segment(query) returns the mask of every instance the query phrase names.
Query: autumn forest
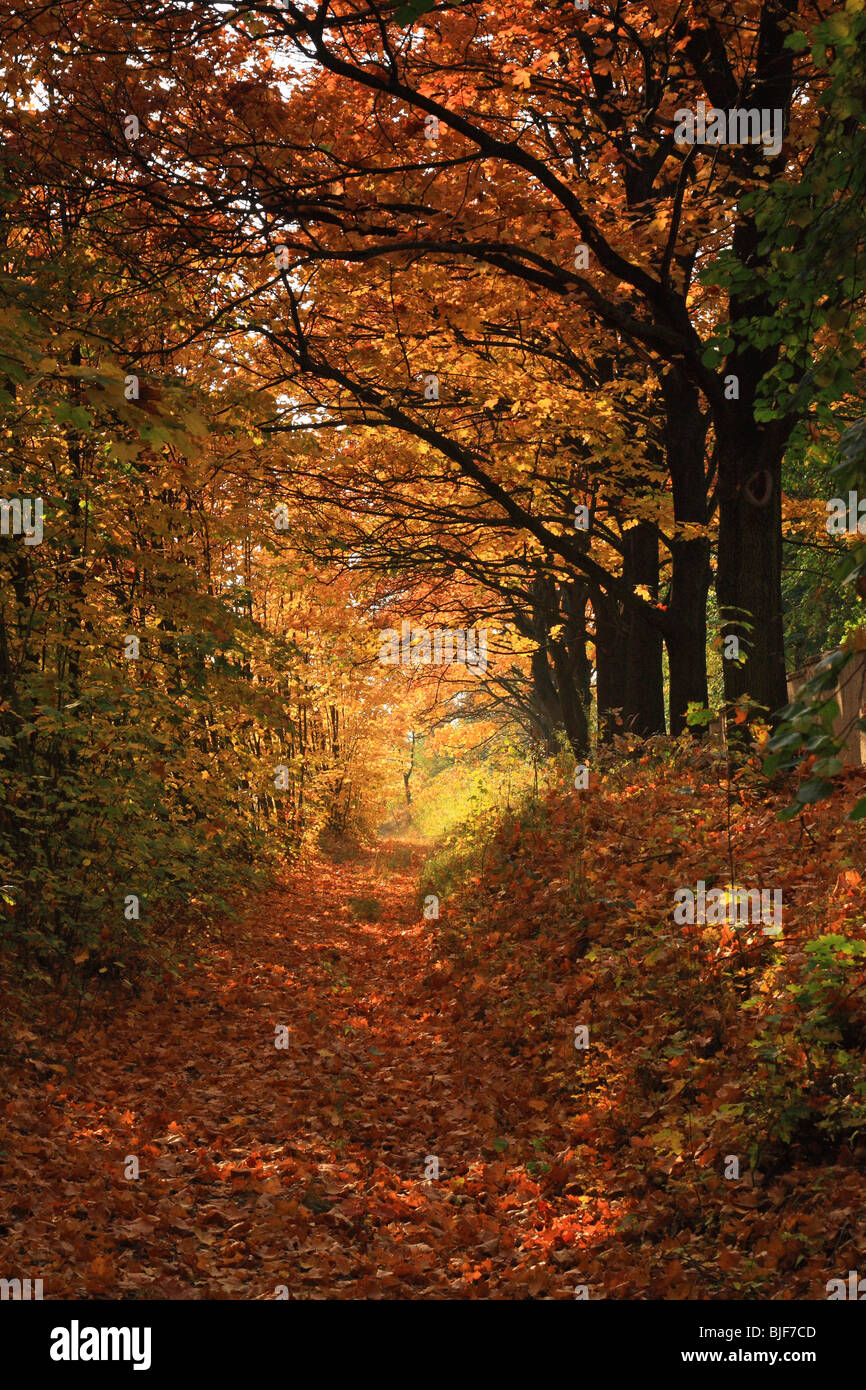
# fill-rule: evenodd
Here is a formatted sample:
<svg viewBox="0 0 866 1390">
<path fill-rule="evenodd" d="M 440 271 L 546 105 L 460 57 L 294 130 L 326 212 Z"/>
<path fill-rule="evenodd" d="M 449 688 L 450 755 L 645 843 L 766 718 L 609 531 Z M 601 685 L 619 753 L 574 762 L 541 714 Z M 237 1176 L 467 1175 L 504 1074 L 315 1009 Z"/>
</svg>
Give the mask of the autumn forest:
<svg viewBox="0 0 866 1390">
<path fill-rule="evenodd" d="M 459 1299 L 696 1305 L 711 1306 L 866 1299 L 866 610 L 866 6 L 793 0 L 407 0 L 56 0 L 18 0 L 0 6 L 0 1295 L 141 1322 L 155 1303 Z M 55 1327 L 50 1361 L 112 1359 L 104 1337 Z"/>
</svg>

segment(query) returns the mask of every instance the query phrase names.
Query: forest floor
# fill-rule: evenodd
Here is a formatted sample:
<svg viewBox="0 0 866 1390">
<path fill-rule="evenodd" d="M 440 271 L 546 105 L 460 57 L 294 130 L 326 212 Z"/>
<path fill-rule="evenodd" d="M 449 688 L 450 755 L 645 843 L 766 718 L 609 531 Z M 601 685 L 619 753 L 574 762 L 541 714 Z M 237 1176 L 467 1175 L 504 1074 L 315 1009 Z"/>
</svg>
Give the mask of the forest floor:
<svg viewBox="0 0 866 1390">
<path fill-rule="evenodd" d="M 72 1037 L 51 1046 L 49 1064 L 32 1055 L 20 1079 L 7 1085 L 1 1125 L 0 1242 L 3 1269 L 43 1278 L 46 1298 L 274 1298 L 282 1285 L 290 1298 L 482 1296 L 500 1287 L 519 1297 L 550 1290 L 551 1272 L 534 1242 L 537 1188 L 523 1190 L 495 1148 L 515 1105 L 514 1058 L 461 1029 L 447 973 L 431 970 L 431 924 L 421 919 L 415 886 L 422 850 L 417 846 L 388 846 L 348 862 L 314 861 L 255 906 L 200 967 L 184 972 L 178 984 L 114 1001 L 111 1010 L 84 1020 Z M 554 1264 L 555 1282 L 565 1296 L 573 1273 Z M 125 1177 L 130 1155 L 139 1159 L 138 1179 Z M 288 1028 L 288 1046 L 275 1046 L 279 1025 Z M 432 1157 L 438 1159 L 440 1180 L 426 1178 Z"/>
<path fill-rule="evenodd" d="M 393 841 L 351 857 L 310 859 L 206 943 L 175 980 L 127 991 L 113 984 L 76 1024 L 13 1026 L 14 1066 L 4 1060 L 0 1122 L 0 1273 L 43 1280 L 45 1298 L 575 1298 L 823 1298 L 827 1279 L 847 1276 L 866 1240 L 863 1208 L 866 1016 L 861 964 L 864 939 L 859 827 L 844 825 L 839 804 L 819 807 L 809 838 L 775 820 L 776 807 L 747 790 L 733 808 L 742 882 L 785 884 L 785 934 L 775 943 L 757 929 L 739 939 L 726 927 L 671 927 L 671 885 L 711 877 L 728 855 L 712 786 L 646 769 L 646 784 L 588 795 L 578 816 L 573 795 L 552 795 L 525 821 L 512 823 L 443 907 L 443 922 L 424 921 L 417 886 L 426 847 Z M 591 1049 L 577 1051 L 575 1024 L 589 1023 Z"/>
</svg>

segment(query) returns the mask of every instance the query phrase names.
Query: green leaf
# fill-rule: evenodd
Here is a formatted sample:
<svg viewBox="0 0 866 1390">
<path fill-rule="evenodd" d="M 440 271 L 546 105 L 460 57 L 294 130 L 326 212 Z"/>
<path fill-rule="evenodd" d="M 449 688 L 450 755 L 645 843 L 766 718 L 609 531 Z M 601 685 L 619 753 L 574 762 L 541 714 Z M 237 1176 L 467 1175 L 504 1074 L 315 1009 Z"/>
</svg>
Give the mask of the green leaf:
<svg viewBox="0 0 866 1390">
<path fill-rule="evenodd" d="M 813 804 L 832 795 L 834 788 L 832 782 L 822 779 L 811 779 L 800 786 L 796 793 L 796 800 L 804 805 Z"/>
<path fill-rule="evenodd" d="M 393 19 L 395 23 L 402 25 L 410 24 L 436 7 L 436 0 L 409 0 L 409 3 L 402 5 L 394 14 Z"/>
</svg>

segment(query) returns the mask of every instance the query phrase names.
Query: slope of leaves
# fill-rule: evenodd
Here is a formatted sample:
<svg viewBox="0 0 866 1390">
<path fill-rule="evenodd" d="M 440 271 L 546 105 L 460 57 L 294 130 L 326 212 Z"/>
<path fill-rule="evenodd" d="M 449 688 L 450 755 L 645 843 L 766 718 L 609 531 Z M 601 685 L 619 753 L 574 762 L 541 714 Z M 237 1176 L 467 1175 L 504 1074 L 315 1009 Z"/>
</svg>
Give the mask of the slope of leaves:
<svg viewBox="0 0 866 1390">
<path fill-rule="evenodd" d="M 594 1250 L 582 1250 L 581 1277 L 594 1293 L 612 1297 L 824 1297 L 825 1282 L 854 1259 L 865 1230 L 858 1199 L 866 1156 L 866 1011 L 863 1000 L 865 935 L 859 830 L 838 823 L 839 805 L 828 801 L 814 816 L 809 837 L 775 818 L 784 802 L 756 788 L 737 790 L 731 810 L 736 885 L 783 889 L 783 931 L 775 940 L 753 926 L 674 924 L 673 887 L 724 886 L 730 880 L 725 789 L 716 782 L 711 761 L 698 755 L 684 773 L 642 761 L 628 786 L 615 777 L 595 793 L 553 792 L 504 826 L 486 848 L 482 870 L 450 906 L 442 945 L 455 957 L 464 1025 L 509 1049 L 543 1127 L 566 1130 L 567 1141 L 539 1170 L 544 1197 L 560 1208 L 579 1193 L 580 1211 L 608 1203 L 615 1227 Z M 589 1026 L 589 1049 L 575 1050 L 574 1025 Z M 739 1159 L 739 1180 L 724 1177 L 731 1156 Z M 517 1136 L 508 1139 L 526 1163 L 529 1151 Z M 547 1235 L 558 1249 L 555 1221 Z"/>
</svg>

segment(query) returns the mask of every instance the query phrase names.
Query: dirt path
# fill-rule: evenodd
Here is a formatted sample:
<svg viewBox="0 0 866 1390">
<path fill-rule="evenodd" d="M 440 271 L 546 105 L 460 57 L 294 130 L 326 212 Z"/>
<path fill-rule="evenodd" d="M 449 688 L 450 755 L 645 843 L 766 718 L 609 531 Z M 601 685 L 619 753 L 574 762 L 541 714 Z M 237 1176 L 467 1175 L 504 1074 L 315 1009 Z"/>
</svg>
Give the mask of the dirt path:
<svg viewBox="0 0 866 1390">
<path fill-rule="evenodd" d="M 526 1168 L 503 1159 L 504 1139 L 527 1119 L 526 1083 L 516 1086 L 507 1038 L 493 1040 L 464 1017 L 448 970 L 433 970 L 430 928 L 420 918 L 414 892 L 418 863 L 390 873 L 369 858 L 347 864 L 313 863 L 258 905 L 202 967 L 185 971 L 179 984 L 120 1003 L 110 1019 L 92 1019 L 53 1052 L 57 1064 L 27 1064 L 6 1094 L 0 1136 L 4 1156 L 0 1198 L 0 1257 L 6 1271 L 43 1278 L 46 1298 L 503 1297 L 572 1296 L 579 1251 L 550 1254 L 558 1222 Z M 357 920 L 370 897 L 382 906 L 376 921 Z M 425 1180 L 432 1158 L 439 1161 L 439 1180 Z M 288 1028 L 287 1046 L 276 1048 L 277 1028 Z"/>
</svg>

